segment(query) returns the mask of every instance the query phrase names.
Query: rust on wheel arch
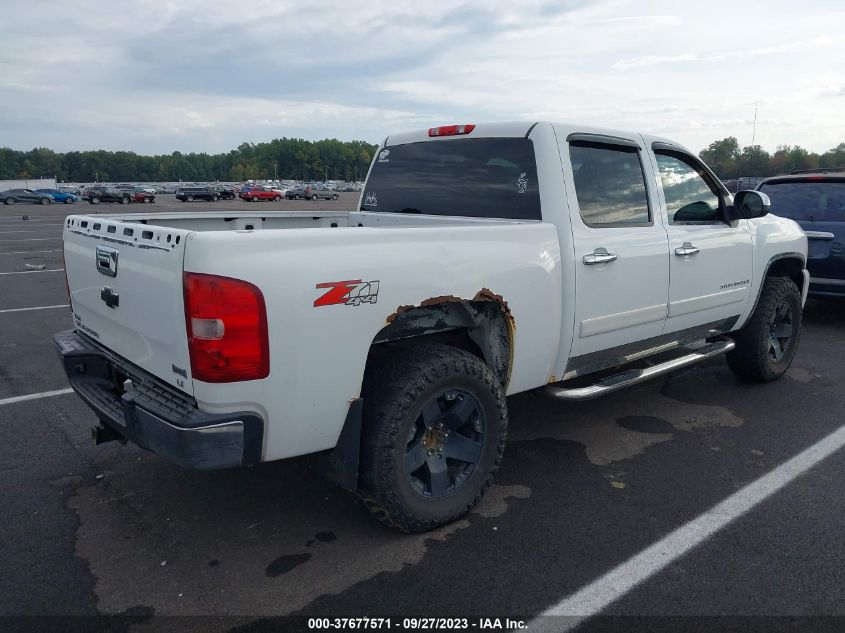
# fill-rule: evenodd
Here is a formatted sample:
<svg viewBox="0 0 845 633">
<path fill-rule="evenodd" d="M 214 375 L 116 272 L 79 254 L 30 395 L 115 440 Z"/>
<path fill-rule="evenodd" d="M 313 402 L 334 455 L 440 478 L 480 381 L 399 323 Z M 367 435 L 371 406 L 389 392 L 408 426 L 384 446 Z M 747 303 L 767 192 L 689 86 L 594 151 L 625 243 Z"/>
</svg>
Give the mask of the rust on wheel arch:
<svg viewBox="0 0 845 633">
<path fill-rule="evenodd" d="M 403 305 L 387 316 L 384 327 L 374 339 L 374 343 L 416 336 L 457 328 L 465 328 L 470 337 L 485 355 L 485 360 L 506 388 L 509 381 L 513 360 L 516 323 L 507 301 L 500 295 L 485 287 L 470 298 L 463 298 L 453 295 L 441 295 L 426 299 L 415 305 Z M 503 327 L 494 323 L 498 321 L 486 307 L 496 305 L 496 311 L 502 315 L 507 331 L 503 332 Z"/>
</svg>

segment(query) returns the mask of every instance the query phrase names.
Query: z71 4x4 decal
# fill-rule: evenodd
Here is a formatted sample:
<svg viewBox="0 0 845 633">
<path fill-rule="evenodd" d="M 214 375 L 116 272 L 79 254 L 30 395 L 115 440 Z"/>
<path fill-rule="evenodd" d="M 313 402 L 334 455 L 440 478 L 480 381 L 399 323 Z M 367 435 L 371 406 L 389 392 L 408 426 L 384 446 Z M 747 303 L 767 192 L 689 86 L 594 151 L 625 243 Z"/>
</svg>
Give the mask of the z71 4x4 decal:
<svg viewBox="0 0 845 633">
<path fill-rule="evenodd" d="M 316 289 L 329 289 L 314 301 L 314 307 L 342 304 L 356 306 L 366 303 L 376 304 L 379 287 L 379 280 L 364 282 L 360 280 L 343 281 L 322 283 L 316 285 Z"/>
</svg>

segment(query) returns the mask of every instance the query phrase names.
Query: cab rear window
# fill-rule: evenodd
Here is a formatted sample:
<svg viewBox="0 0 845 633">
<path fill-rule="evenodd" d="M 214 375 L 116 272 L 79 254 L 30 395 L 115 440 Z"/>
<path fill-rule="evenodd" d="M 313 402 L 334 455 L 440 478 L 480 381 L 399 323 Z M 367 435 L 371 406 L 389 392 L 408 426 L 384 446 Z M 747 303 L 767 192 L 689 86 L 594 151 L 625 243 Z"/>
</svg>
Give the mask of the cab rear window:
<svg viewBox="0 0 845 633">
<path fill-rule="evenodd" d="M 487 139 L 462 139 L 411 143 L 385 147 L 377 156 L 362 196 L 361 211 L 540 220 L 541 215 L 536 163 L 532 141 L 524 138 L 491 138 Z"/>
<path fill-rule="evenodd" d="M 800 221 L 826 221 L 845 222 L 845 181 L 805 181 L 764 182 L 758 189 L 770 197 L 771 203 L 771 213 L 783 217 Z"/>
</svg>

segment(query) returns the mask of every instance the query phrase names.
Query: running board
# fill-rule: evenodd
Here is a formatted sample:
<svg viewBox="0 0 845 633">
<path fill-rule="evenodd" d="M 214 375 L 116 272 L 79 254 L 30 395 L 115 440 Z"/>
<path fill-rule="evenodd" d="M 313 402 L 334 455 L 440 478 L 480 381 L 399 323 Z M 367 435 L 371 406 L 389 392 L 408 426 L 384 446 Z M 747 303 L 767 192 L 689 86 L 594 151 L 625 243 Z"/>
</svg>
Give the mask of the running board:
<svg viewBox="0 0 845 633">
<path fill-rule="evenodd" d="M 555 398 L 565 400 L 584 400 L 594 398 L 700 362 L 734 349 L 735 345 L 734 341 L 728 338 L 720 337 L 698 349 L 682 356 L 674 358 L 647 368 L 631 369 L 606 377 L 594 384 L 585 387 L 569 388 L 560 385 L 560 383 L 547 385 L 543 389 L 543 393 Z"/>
</svg>

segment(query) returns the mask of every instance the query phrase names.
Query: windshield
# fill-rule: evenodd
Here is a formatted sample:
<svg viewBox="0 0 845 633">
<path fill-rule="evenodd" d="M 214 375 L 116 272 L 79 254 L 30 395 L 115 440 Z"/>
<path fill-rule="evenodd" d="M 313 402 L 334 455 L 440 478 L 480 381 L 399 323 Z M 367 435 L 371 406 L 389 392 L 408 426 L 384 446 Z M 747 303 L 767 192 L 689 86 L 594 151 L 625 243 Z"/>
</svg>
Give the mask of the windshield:
<svg viewBox="0 0 845 633">
<path fill-rule="evenodd" d="M 768 195 L 771 201 L 771 212 L 776 215 L 794 220 L 815 221 L 845 221 L 845 181 L 787 181 L 765 183 L 760 186 L 760 191 Z"/>
<path fill-rule="evenodd" d="M 366 185 L 360 210 L 365 211 L 540 220 L 541 216 L 533 142 L 524 138 L 491 138 L 487 139 L 461 139 L 412 143 L 386 147 L 379 152 Z"/>
</svg>

